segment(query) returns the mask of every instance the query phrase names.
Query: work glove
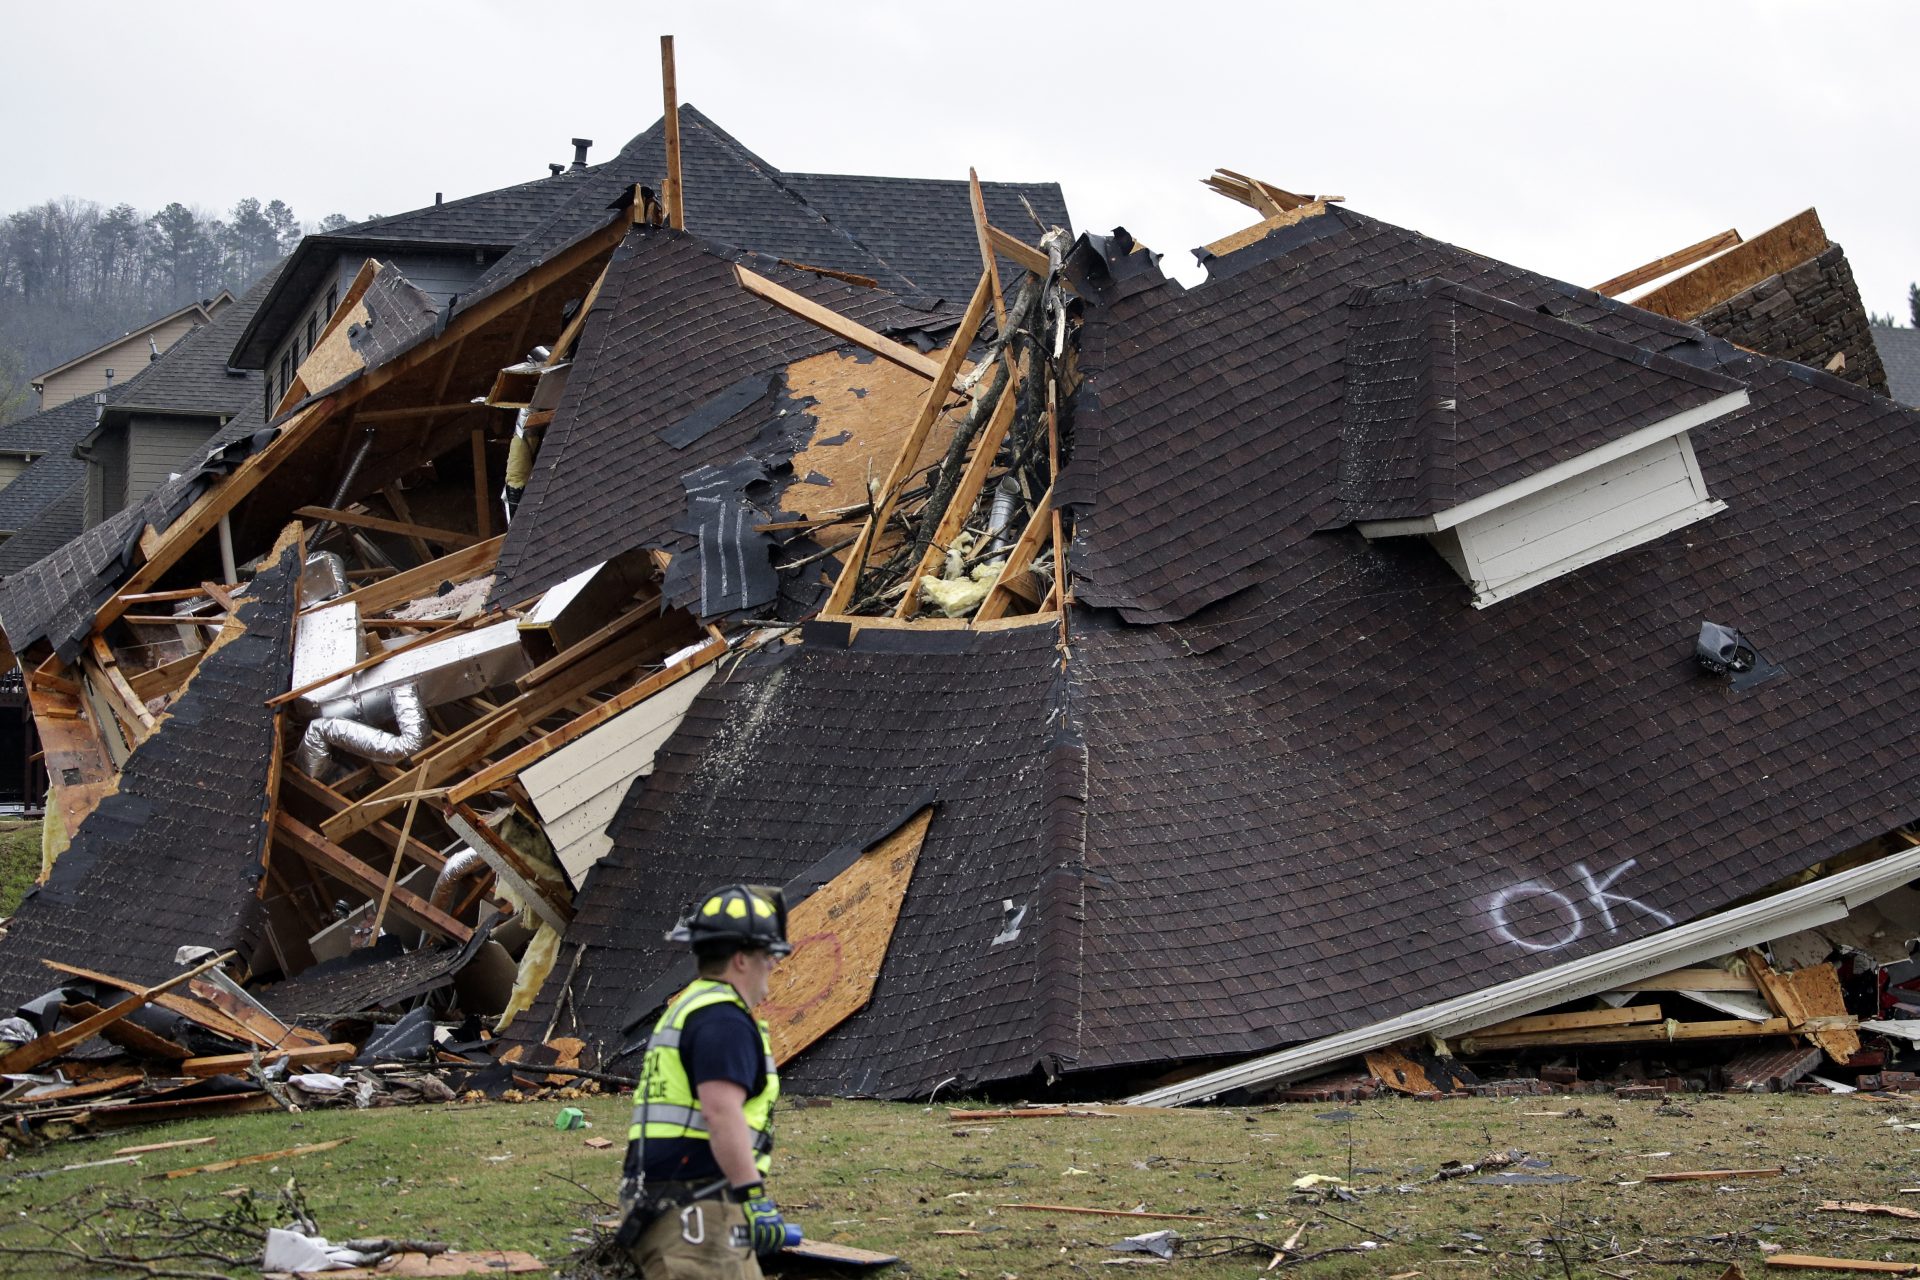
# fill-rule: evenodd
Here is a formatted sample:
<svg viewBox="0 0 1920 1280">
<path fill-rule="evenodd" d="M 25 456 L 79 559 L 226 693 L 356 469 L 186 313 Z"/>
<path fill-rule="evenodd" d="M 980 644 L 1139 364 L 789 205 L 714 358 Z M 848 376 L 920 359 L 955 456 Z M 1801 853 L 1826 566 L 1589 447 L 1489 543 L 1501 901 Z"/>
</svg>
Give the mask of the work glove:
<svg viewBox="0 0 1920 1280">
<path fill-rule="evenodd" d="M 742 1204 L 749 1229 L 749 1241 L 756 1254 L 765 1257 L 778 1252 L 786 1243 L 787 1225 L 779 1209 L 760 1181 L 733 1189 L 733 1196 Z"/>
</svg>

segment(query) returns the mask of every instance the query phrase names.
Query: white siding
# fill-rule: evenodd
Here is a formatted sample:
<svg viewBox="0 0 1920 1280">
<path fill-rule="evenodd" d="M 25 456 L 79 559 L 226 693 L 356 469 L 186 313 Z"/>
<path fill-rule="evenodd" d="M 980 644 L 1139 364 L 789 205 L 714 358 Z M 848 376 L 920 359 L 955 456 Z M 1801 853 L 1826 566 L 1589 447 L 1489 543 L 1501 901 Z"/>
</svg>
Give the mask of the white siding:
<svg viewBox="0 0 1920 1280">
<path fill-rule="evenodd" d="M 561 864 L 577 888 L 588 870 L 612 846 L 605 830 L 620 802 L 635 779 L 652 773 L 655 754 L 679 725 L 695 696 L 711 679 L 717 667 L 708 664 L 526 769 L 519 777 L 538 811 Z"/>
<path fill-rule="evenodd" d="M 1475 603 L 1482 606 L 1614 553 L 1638 545 L 1722 508 L 1705 493 L 1684 432 L 1488 511 L 1457 526 L 1460 548 L 1477 592 Z M 1457 569 L 1463 567 L 1454 555 L 1446 555 Z"/>
</svg>

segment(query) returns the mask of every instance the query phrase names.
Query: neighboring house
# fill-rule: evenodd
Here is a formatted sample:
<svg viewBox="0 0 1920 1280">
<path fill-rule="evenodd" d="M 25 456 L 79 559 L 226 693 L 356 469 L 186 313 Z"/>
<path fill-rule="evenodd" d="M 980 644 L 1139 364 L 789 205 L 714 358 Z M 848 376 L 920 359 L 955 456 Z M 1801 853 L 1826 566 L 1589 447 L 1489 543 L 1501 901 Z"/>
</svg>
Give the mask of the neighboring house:
<svg viewBox="0 0 1920 1280">
<path fill-rule="evenodd" d="M 263 409 L 271 414 L 367 257 L 390 264 L 440 307 L 455 309 L 518 277 L 549 253 L 603 221 L 608 207 L 634 184 L 657 189 L 666 166 L 663 120 L 628 142 L 612 160 L 591 167 L 584 162 L 589 143 L 576 139 L 574 165 L 550 177 L 390 216 L 303 240 L 237 340 L 230 363 L 267 375 Z M 707 238 L 812 266 L 869 276 L 897 294 L 965 301 L 979 272 L 966 181 L 785 173 L 758 157 L 691 105 L 679 107 L 687 225 Z M 1028 205 L 1049 225 L 1071 225 L 1058 184 L 982 183 L 989 215 L 996 226 L 1031 231 Z M 1015 279 L 1016 267 L 1003 258 L 1002 274 Z"/>
<path fill-rule="evenodd" d="M 54 408 L 133 377 L 196 328 L 209 324 L 236 301 L 232 294 L 224 289 L 213 298 L 197 301 L 84 353 L 34 378 L 30 384 L 39 395 L 41 409 Z"/>
<path fill-rule="evenodd" d="M 1910 406 L 1920 406 L 1920 329 L 1875 325 L 1872 329 L 1873 341 L 1885 369 L 1889 395 L 1898 402 Z"/>
</svg>

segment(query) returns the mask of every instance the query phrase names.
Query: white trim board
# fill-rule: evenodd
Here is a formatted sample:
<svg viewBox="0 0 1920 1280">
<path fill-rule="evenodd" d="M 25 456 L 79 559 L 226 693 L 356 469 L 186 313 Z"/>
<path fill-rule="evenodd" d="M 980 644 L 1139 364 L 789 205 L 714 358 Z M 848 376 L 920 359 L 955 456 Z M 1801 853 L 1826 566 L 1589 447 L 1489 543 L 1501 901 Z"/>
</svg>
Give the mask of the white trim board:
<svg viewBox="0 0 1920 1280">
<path fill-rule="evenodd" d="M 1273 1053 L 1125 1099 L 1130 1105 L 1175 1106 L 1206 1099 L 1228 1090 L 1297 1079 L 1332 1064 L 1415 1037 L 1434 1033 L 1444 1038 L 1618 987 L 1630 982 L 1688 966 L 1844 917 L 1852 909 L 1901 887 L 1920 874 L 1920 848 L 1910 848 L 1870 863 L 1626 944 L 1413 1011 L 1388 1020 Z"/>
<path fill-rule="evenodd" d="M 1672 437 L 1748 405 L 1750 399 L 1744 388 L 1724 395 L 1547 468 L 1481 496 L 1426 517 L 1394 520 L 1358 522 L 1355 527 L 1368 539 L 1429 534 L 1442 531 Z"/>
</svg>

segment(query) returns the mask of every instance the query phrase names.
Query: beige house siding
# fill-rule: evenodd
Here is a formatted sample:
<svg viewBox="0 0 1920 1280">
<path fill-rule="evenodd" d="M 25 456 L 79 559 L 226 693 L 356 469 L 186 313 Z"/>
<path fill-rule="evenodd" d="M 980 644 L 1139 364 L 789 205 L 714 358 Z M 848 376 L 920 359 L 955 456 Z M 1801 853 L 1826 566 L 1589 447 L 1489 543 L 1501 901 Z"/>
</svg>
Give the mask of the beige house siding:
<svg viewBox="0 0 1920 1280">
<path fill-rule="evenodd" d="M 3 488 L 21 475 L 27 468 L 29 463 L 26 458 L 19 456 L 0 456 L 0 488 Z"/>
<path fill-rule="evenodd" d="M 135 418 L 128 435 L 126 463 L 126 488 L 121 506 L 132 505 L 180 470 L 211 437 L 218 428 L 213 419 L 203 417 L 176 421 L 158 418 Z"/>
<path fill-rule="evenodd" d="M 41 409 L 51 408 L 105 389 L 107 385 L 107 369 L 113 369 L 115 383 L 121 383 L 139 372 L 150 362 L 152 355 L 148 342 L 149 336 L 163 353 L 201 322 L 198 315 L 190 312 L 172 319 L 156 328 L 129 335 L 90 354 L 78 363 L 45 377 L 41 384 Z"/>
</svg>

